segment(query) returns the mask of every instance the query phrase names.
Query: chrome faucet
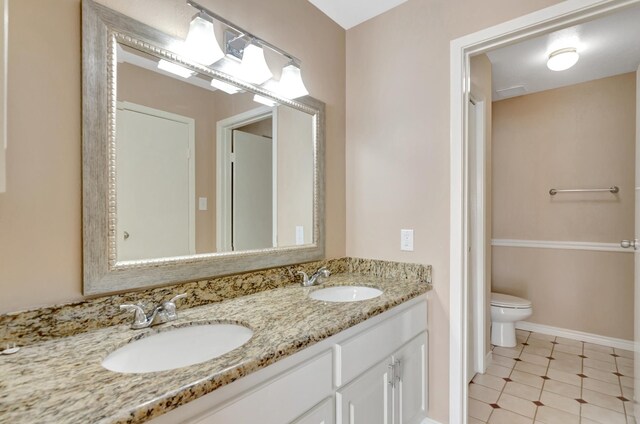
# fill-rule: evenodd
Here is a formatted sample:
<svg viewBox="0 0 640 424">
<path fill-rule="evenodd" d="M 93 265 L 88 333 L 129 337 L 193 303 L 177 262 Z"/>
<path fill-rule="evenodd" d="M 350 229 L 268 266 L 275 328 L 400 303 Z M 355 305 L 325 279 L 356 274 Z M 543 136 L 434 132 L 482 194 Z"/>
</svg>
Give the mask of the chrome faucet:
<svg viewBox="0 0 640 424">
<path fill-rule="evenodd" d="M 129 310 L 134 311 L 134 320 L 131 326 L 132 329 L 138 329 L 147 328 L 155 324 L 159 324 L 177 319 L 177 315 L 175 302 L 179 299 L 185 298 L 188 294 L 180 294 L 167 301 L 162 303 L 154 309 L 151 313 L 147 315 L 141 305 L 126 304 L 120 305 L 120 310 Z"/>
<path fill-rule="evenodd" d="M 298 271 L 297 274 L 303 276 L 302 286 L 307 287 L 315 285 L 319 278 L 328 278 L 331 273 L 326 267 L 322 267 L 316 271 L 310 278 L 306 273 L 302 271 Z"/>
</svg>

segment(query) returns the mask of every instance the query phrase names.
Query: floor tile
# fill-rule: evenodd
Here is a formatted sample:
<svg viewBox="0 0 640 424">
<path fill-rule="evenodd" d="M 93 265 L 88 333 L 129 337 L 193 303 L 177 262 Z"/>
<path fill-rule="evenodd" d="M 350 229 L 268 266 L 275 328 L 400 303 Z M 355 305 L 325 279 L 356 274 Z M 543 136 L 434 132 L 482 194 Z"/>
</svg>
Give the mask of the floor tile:
<svg viewBox="0 0 640 424">
<path fill-rule="evenodd" d="M 556 337 L 556 342 L 560 345 L 567 345 L 576 346 L 582 348 L 583 344 L 584 343 L 578 340 L 571 339 L 560 337 Z"/>
<path fill-rule="evenodd" d="M 557 351 L 554 348 L 554 352 L 552 353 L 552 357 L 556 360 L 564 361 L 569 362 L 578 362 L 581 364 L 583 358 L 577 354 L 563 352 Z M 613 359 L 612 355 L 611 358 Z"/>
<path fill-rule="evenodd" d="M 470 416 L 469 416 L 467 420 L 467 423 L 470 424 L 485 424 L 486 422 L 487 421 L 482 421 Z"/>
<path fill-rule="evenodd" d="M 497 409 L 493 411 L 493 412 L 488 422 L 490 424 L 530 424 L 534 421 L 531 418 L 525 417 L 504 409 Z"/>
<path fill-rule="evenodd" d="M 493 364 L 488 367 L 487 368 L 486 374 L 488 374 L 499 377 L 507 377 L 511 374 L 511 370 L 512 369 Z"/>
<path fill-rule="evenodd" d="M 576 415 L 580 415 L 580 404 L 573 398 L 560 395 L 547 390 L 543 390 L 540 400 L 544 405 L 570 413 Z"/>
<path fill-rule="evenodd" d="M 592 350 L 596 350 L 601 352 L 610 353 L 614 353 L 613 348 L 606 346 L 595 344 L 585 342 L 584 344 L 584 348 L 587 349 Z"/>
<path fill-rule="evenodd" d="M 579 424 L 580 418 L 578 415 L 570 414 L 564 411 L 547 406 L 540 406 L 537 411 L 536 418 L 535 416 L 536 421 L 547 424 Z"/>
<path fill-rule="evenodd" d="M 520 361 L 515 365 L 514 370 L 520 371 L 539 376 L 544 376 L 547 371 L 547 367 L 530 363 L 531 362 Z"/>
<path fill-rule="evenodd" d="M 514 370 L 509 378 L 513 381 L 531 386 L 537 388 L 542 388 L 544 380 L 541 376 L 528 373 L 522 371 Z"/>
<path fill-rule="evenodd" d="M 549 361 L 548 357 L 541 356 L 539 355 L 535 355 L 524 352 L 520 355 L 519 359 L 521 360 L 521 361 L 537 365 L 542 366 L 546 368 L 548 366 L 549 362 Z"/>
<path fill-rule="evenodd" d="M 510 368 L 510 369 L 514 367 L 516 363 L 515 359 L 494 354 L 493 356 L 492 354 L 492 359 L 491 363 L 496 365 L 505 367 Z"/>
<path fill-rule="evenodd" d="M 584 366 L 591 368 L 599 369 L 599 370 L 615 372 L 617 369 L 615 362 L 608 362 L 602 361 L 595 359 L 587 358 L 583 360 Z"/>
<path fill-rule="evenodd" d="M 626 424 L 626 420 L 625 415 L 591 404 L 587 403 L 582 405 L 581 415 L 599 423 L 606 424 Z"/>
<path fill-rule="evenodd" d="M 629 377 L 633 377 L 635 375 L 635 371 L 633 367 L 627 367 L 620 365 L 618 365 L 617 370 L 620 373 L 624 375 Z"/>
<path fill-rule="evenodd" d="M 553 349 L 554 345 L 555 344 L 548 340 L 542 340 L 533 338 L 529 338 L 526 345 L 530 346 L 537 347 L 545 349 Z"/>
<path fill-rule="evenodd" d="M 494 376 L 489 374 L 477 374 L 473 379 L 474 383 L 499 391 L 501 391 L 504 386 L 506 382 L 503 378 Z"/>
<path fill-rule="evenodd" d="M 583 389 L 593 390 L 601 393 L 613 396 L 621 396 L 622 392 L 621 391 L 620 385 L 612 384 L 589 378 L 585 378 L 583 381 Z"/>
<path fill-rule="evenodd" d="M 572 345 L 558 344 L 556 345 L 555 345 L 553 353 L 560 352 L 579 355 L 582 354 L 583 349 L 581 345 Z"/>
<path fill-rule="evenodd" d="M 618 366 L 621 367 L 626 367 L 632 369 L 634 368 L 634 360 L 630 358 L 620 357 L 616 357 L 615 360 Z"/>
<path fill-rule="evenodd" d="M 500 392 L 478 384 L 470 384 L 469 387 L 469 397 L 480 401 L 489 404 L 494 403 L 499 399 Z"/>
<path fill-rule="evenodd" d="M 535 414 L 537 406 L 531 401 L 520 398 L 506 393 L 502 393 L 497 403 L 501 408 L 505 409 L 523 416 L 533 418 Z"/>
<path fill-rule="evenodd" d="M 615 362 L 615 357 L 608 353 L 601 352 L 596 350 L 584 349 L 584 351 L 583 355 L 590 359 L 594 359 L 606 362 Z"/>
<path fill-rule="evenodd" d="M 554 341 L 556 340 L 556 336 L 533 332 L 531 332 L 530 337 L 530 339 L 540 340 L 549 341 Z"/>
<path fill-rule="evenodd" d="M 535 355 L 544 356 L 550 356 L 553 349 L 549 348 L 545 348 L 537 346 L 529 345 L 531 346 L 525 346 L 523 350 L 524 353 L 535 354 Z"/>
<path fill-rule="evenodd" d="M 582 372 L 582 361 L 573 361 L 555 360 L 550 361 L 549 369 L 557 370 L 569 373 L 578 374 Z"/>
<path fill-rule="evenodd" d="M 633 399 L 634 397 L 634 389 L 635 388 L 626 386 L 623 383 L 622 388 L 623 396 L 628 399 Z"/>
<path fill-rule="evenodd" d="M 575 373 L 570 373 L 563 371 L 551 368 L 549 368 L 547 372 L 547 376 L 554 380 L 559 381 L 570 384 L 580 387 L 582 382 L 580 377 Z"/>
<path fill-rule="evenodd" d="M 511 348 L 499 347 L 495 347 L 493 350 L 493 354 L 512 358 L 517 358 L 519 357 L 521 352 L 522 352 L 522 348 L 521 347 Z"/>
<path fill-rule="evenodd" d="M 531 333 L 531 332 L 526 330 L 516 329 L 516 334 L 517 336 L 521 336 L 527 338 L 528 338 Z"/>
<path fill-rule="evenodd" d="M 614 396 L 602 394 L 602 393 L 583 388 L 582 393 L 582 398 L 589 403 L 621 413 L 625 413 L 622 400 L 621 400 Z"/>
<path fill-rule="evenodd" d="M 558 381 L 552 380 L 547 380 L 543 386 L 543 390 L 564 396 L 570 398 L 575 399 L 580 398 L 581 394 L 581 390 L 580 386 L 577 386 Z"/>
<path fill-rule="evenodd" d="M 479 420 L 483 422 L 487 421 L 493 409 L 488 403 L 485 403 L 472 398 L 468 398 L 468 415 Z"/>
<path fill-rule="evenodd" d="M 618 384 L 618 376 L 614 374 L 610 371 L 604 371 L 587 367 L 584 367 L 582 374 L 595 379 L 613 384 Z"/>
<path fill-rule="evenodd" d="M 502 392 L 505 393 L 528 400 L 533 401 L 539 400 L 541 389 L 537 388 L 531 386 L 516 382 L 508 382 Z"/>
</svg>

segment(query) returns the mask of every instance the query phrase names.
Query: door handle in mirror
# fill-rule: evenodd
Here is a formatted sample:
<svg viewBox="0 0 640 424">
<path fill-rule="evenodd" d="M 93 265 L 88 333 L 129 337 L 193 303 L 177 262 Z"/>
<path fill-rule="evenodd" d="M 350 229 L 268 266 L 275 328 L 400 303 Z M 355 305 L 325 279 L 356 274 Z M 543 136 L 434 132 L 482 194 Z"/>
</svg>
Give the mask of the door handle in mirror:
<svg viewBox="0 0 640 424">
<path fill-rule="evenodd" d="M 638 250 L 639 244 L 639 243 L 638 239 L 634 239 L 632 240 L 623 240 L 620 242 L 620 246 L 623 248 L 633 248 L 634 250 Z"/>
</svg>

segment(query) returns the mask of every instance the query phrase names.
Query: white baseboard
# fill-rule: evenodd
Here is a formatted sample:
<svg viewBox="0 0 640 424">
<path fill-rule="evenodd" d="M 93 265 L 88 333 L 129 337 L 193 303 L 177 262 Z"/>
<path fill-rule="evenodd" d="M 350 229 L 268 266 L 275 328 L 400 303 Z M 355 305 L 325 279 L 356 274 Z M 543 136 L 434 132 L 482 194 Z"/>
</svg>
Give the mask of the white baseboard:
<svg viewBox="0 0 640 424">
<path fill-rule="evenodd" d="M 442 424 L 434 420 L 427 417 L 422 420 L 420 424 Z"/>
<path fill-rule="evenodd" d="M 529 331 L 581 341 L 591 343 L 632 351 L 634 350 L 634 342 L 632 341 L 604 336 L 573 330 L 566 329 L 540 324 L 524 321 L 516 322 L 516 328 L 522 330 Z"/>
<path fill-rule="evenodd" d="M 489 351 L 486 355 L 484 361 L 484 368 L 482 371 L 483 374 L 486 373 L 487 368 L 492 364 L 493 360 L 492 351 Z"/>
</svg>

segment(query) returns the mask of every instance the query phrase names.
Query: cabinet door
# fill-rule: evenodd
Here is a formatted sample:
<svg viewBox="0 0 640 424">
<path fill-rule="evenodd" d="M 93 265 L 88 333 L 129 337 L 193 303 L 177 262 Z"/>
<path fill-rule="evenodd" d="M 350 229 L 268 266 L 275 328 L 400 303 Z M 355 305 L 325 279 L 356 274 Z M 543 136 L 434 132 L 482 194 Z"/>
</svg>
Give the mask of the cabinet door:
<svg viewBox="0 0 640 424">
<path fill-rule="evenodd" d="M 340 424 L 390 424 L 391 420 L 392 393 L 390 382 L 390 360 L 386 360 L 375 365 L 359 377 L 336 392 L 337 416 Z"/>
<path fill-rule="evenodd" d="M 393 360 L 396 364 L 396 374 L 397 383 L 394 389 L 395 404 L 394 413 L 394 424 L 413 424 L 421 422 L 426 416 L 427 388 L 426 360 L 427 350 L 427 333 L 424 332 L 406 344 L 393 354 Z"/>
<path fill-rule="evenodd" d="M 326 399 L 316 406 L 310 411 L 306 413 L 301 417 L 293 421 L 291 424 L 334 424 L 334 417 L 335 417 L 333 405 L 334 405 L 333 398 L 331 397 Z"/>
</svg>

